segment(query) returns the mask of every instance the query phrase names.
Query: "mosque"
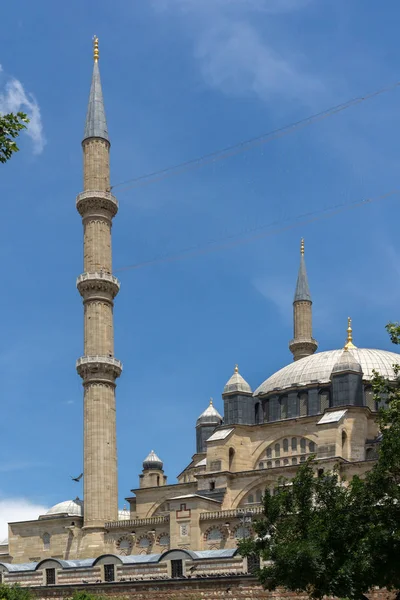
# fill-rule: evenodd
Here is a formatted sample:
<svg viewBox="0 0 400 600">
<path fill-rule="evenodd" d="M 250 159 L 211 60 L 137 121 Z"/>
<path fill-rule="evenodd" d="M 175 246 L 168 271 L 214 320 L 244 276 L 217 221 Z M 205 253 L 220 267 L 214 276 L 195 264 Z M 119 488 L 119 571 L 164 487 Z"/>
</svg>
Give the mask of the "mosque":
<svg viewBox="0 0 400 600">
<path fill-rule="evenodd" d="M 379 436 L 376 420 L 377 408 L 371 385 L 374 369 L 389 380 L 395 380 L 393 364 L 400 364 L 400 355 L 385 350 L 357 348 L 353 342 L 350 318 L 343 348 L 319 352 L 312 331 L 312 302 L 306 270 L 303 241 L 300 250 L 300 263 L 293 305 L 294 335 L 289 345 L 294 361 L 270 375 L 254 391 L 240 373 L 237 364 L 222 391 L 224 414 L 220 415 L 211 402 L 196 421 L 196 452 L 173 484 L 168 484 L 162 461 L 153 450 L 145 458 L 138 485 L 126 499 L 128 508 L 118 511 L 115 403 L 116 380 L 122 373 L 122 364 L 114 355 L 113 308 L 121 284 L 112 273 L 111 234 L 112 221 L 118 211 L 118 200 L 110 193 L 109 140 L 100 78 L 98 39 L 94 39 L 94 66 L 82 147 L 84 160 L 83 191 L 77 195 L 76 207 L 82 219 L 84 243 L 84 270 L 77 280 L 77 287 L 84 303 L 84 355 L 77 360 L 77 371 L 82 379 L 84 392 L 84 498 L 59 502 L 36 520 L 9 523 L 9 538 L 0 544 L 0 580 L 28 585 L 59 585 L 77 582 L 120 581 L 125 578 L 178 577 L 188 573 L 242 573 L 252 566 L 237 554 L 237 541 L 252 534 L 252 522 L 262 511 L 262 495 L 275 492 L 284 477 L 288 486 L 299 465 L 311 455 L 315 456 L 315 475 L 338 465 L 341 477 L 348 479 L 355 474 L 363 475 L 374 463 Z"/>
</svg>

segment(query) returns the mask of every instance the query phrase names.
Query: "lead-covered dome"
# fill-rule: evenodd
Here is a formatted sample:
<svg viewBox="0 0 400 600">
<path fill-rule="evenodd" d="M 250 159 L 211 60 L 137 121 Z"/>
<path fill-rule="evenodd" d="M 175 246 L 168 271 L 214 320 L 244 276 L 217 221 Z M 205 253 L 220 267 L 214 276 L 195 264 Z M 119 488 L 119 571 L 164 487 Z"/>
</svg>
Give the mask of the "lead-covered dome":
<svg viewBox="0 0 400 600">
<path fill-rule="evenodd" d="M 211 398 L 209 405 L 205 411 L 199 416 L 196 422 L 196 426 L 204 424 L 211 424 L 220 425 L 222 422 L 222 417 L 213 405 L 213 401 Z"/>
<path fill-rule="evenodd" d="M 75 500 L 69 500 L 59 503 L 55 505 L 46 512 L 46 515 L 50 516 L 51 515 L 58 515 L 79 516 L 83 516 L 83 501 L 77 497 Z"/>
<path fill-rule="evenodd" d="M 292 388 L 330 383 L 331 375 L 335 365 L 342 357 L 343 349 L 322 352 L 300 359 L 281 369 L 264 381 L 255 391 L 253 395 L 263 395 L 275 391 L 280 391 Z M 350 349 L 354 358 L 361 367 L 364 381 L 371 381 L 374 369 L 385 378 L 392 380 L 397 379 L 393 369 L 394 364 L 400 365 L 400 354 L 384 350 L 355 348 Z"/>
<path fill-rule="evenodd" d="M 250 386 L 240 374 L 239 372 L 238 365 L 235 365 L 234 372 L 224 387 L 223 394 L 238 393 L 248 393 L 252 394 L 252 390 Z"/>
<path fill-rule="evenodd" d="M 163 468 L 163 464 L 162 460 L 158 457 L 154 451 L 152 449 L 148 456 L 144 459 L 143 464 L 143 469 L 146 470 L 151 469 L 155 469 L 162 470 Z"/>
</svg>

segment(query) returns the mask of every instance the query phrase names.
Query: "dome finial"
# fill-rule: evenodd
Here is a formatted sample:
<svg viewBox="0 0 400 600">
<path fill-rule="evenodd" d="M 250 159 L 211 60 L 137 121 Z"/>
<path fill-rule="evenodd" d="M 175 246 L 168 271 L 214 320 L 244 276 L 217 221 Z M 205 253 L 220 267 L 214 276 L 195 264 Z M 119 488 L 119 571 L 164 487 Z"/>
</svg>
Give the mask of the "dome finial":
<svg viewBox="0 0 400 600">
<path fill-rule="evenodd" d="M 301 241 L 300 250 L 301 256 L 304 256 L 304 238 L 302 238 Z"/>
<path fill-rule="evenodd" d="M 93 52 L 94 62 L 98 62 L 99 58 L 99 41 L 97 36 L 95 34 L 93 37 Z"/>
<path fill-rule="evenodd" d="M 213 399 L 214 398 L 210 397 L 209 406 L 213 406 Z"/>
<path fill-rule="evenodd" d="M 239 371 L 239 369 L 238 364 L 235 364 L 234 371 L 234 373 L 238 373 Z"/>
<path fill-rule="evenodd" d="M 348 317 L 347 339 L 344 349 L 347 350 L 352 348 L 356 348 L 357 347 L 353 344 L 352 329 L 352 325 L 351 327 L 352 321 L 350 317 Z"/>
</svg>

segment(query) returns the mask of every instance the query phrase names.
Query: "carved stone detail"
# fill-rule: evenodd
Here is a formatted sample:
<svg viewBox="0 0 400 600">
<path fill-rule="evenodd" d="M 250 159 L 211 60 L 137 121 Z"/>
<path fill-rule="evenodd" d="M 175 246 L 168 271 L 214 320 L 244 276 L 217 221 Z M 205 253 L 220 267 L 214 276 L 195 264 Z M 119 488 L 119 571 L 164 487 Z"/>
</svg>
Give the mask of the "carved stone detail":
<svg viewBox="0 0 400 600">
<path fill-rule="evenodd" d="M 83 356 L 77 360 L 76 367 L 78 374 L 83 378 L 85 383 L 89 383 L 91 381 L 103 381 L 106 383 L 112 384 L 114 380 L 121 375 L 122 369 L 122 363 L 113 357 L 111 357 L 96 355 L 98 356 Z"/>
<path fill-rule="evenodd" d="M 79 276 L 76 284 L 79 292 L 84 299 L 91 299 L 100 292 L 110 296 L 113 300 L 118 293 L 120 288 L 120 282 L 116 277 L 108 273 L 101 271 L 100 272 L 90 273 L 84 273 Z"/>
<path fill-rule="evenodd" d="M 100 210 L 107 213 L 103 215 L 106 217 L 108 212 L 110 214 L 110 218 L 114 217 L 118 211 L 118 201 L 110 192 L 98 191 L 94 191 L 90 190 L 79 194 L 76 199 L 76 207 L 82 218 L 87 217 L 88 213 L 92 213 Z"/>
</svg>

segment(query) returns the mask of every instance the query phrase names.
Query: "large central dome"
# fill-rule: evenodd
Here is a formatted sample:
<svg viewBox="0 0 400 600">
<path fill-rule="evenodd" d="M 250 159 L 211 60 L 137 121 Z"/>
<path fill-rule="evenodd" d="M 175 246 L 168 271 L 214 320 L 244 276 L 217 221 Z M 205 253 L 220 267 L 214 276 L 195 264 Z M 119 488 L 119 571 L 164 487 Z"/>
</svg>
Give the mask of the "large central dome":
<svg viewBox="0 0 400 600">
<path fill-rule="evenodd" d="M 281 369 L 264 381 L 255 391 L 253 395 L 263 395 L 275 391 L 281 391 L 295 387 L 329 383 L 332 371 L 335 364 L 341 357 L 343 349 L 322 352 L 300 359 Z M 395 380 L 395 374 L 393 368 L 394 364 L 400 364 L 400 354 L 388 351 L 373 349 L 352 348 L 351 352 L 356 360 L 360 363 L 363 373 L 363 380 L 368 381 L 372 380 L 374 370 L 387 379 Z"/>
</svg>

